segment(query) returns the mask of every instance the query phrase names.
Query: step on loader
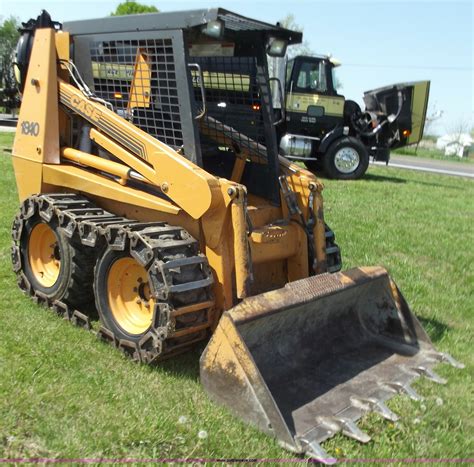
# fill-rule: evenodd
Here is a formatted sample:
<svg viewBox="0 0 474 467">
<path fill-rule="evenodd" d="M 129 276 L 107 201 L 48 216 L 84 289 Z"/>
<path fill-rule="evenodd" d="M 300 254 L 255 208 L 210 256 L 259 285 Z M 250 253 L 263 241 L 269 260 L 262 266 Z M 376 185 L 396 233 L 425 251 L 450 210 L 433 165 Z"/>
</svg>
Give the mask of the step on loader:
<svg viewBox="0 0 474 467">
<path fill-rule="evenodd" d="M 91 328 L 91 317 L 99 313 L 98 337 L 140 362 L 153 363 L 188 350 L 200 341 L 208 342 L 200 363 L 202 384 L 211 397 L 277 439 L 285 448 L 331 463 L 320 443 L 339 432 L 365 443 L 370 439 L 355 424 L 367 411 L 394 421 L 397 417 L 384 402 L 400 392 L 419 399 L 410 383 L 422 375 L 440 384 L 445 381 L 432 370 L 439 361 L 462 367 L 448 355 L 437 351 L 385 269 L 365 266 L 341 272 L 340 250 L 324 218 L 321 182 L 312 174 L 279 155 L 265 54 L 283 55 L 288 44 L 301 42 L 301 34 L 219 9 L 96 19 L 58 24 L 46 12 L 24 24 L 17 48 L 15 70 L 23 100 L 12 154 L 21 207 L 13 223 L 12 263 L 21 289 L 37 301 L 76 324 Z"/>
</svg>

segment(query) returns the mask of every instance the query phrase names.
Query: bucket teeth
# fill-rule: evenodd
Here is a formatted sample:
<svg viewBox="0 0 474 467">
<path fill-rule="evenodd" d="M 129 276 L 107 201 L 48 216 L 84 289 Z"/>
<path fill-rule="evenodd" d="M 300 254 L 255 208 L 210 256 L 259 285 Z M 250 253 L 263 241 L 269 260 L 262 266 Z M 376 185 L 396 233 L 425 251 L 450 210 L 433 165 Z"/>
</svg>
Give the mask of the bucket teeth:
<svg viewBox="0 0 474 467">
<path fill-rule="evenodd" d="M 371 437 L 358 428 L 358 426 L 351 420 L 346 418 L 340 417 L 329 417 L 323 416 L 321 417 L 317 417 L 317 422 L 325 429 L 333 434 L 340 432 L 344 435 L 348 437 L 356 440 L 363 443 L 368 443 L 371 439 Z"/>
<path fill-rule="evenodd" d="M 321 446 L 317 441 L 308 441 L 305 439 L 301 439 L 302 443 L 307 447 L 305 453 L 310 457 L 326 465 L 332 465 L 337 463 L 337 459 L 329 456 L 325 450 Z"/>
<path fill-rule="evenodd" d="M 353 396 L 351 399 L 351 404 L 355 407 L 360 409 L 364 411 L 372 411 L 380 415 L 384 418 L 390 421 L 394 422 L 399 420 L 398 414 L 396 414 L 387 407 L 385 403 L 378 399 L 374 398 L 364 398 Z"/>
<path fill-rule="evenodd" d="M 371 437 L 366 433 L 359 429 L 355 422 L 351 420 L 347 419 L 339 419 L 342 425 L 342 434 L 343 434 L 362 443 L 366 443 L 370 441 Z"/>
<path fill-rule="evenodd" d="M 464 369 L 465 365 L 462 363 L 453 358 L 450 354 L 446 353 L 438 352 L 436 352 L 429 355 L 429 357 L 434 361 L 442 362 L 447 363 L 456 368 L 460 369 Z"/>
<path fill-rule="evenodd" d="M 434 382 L 440 384 L 446 384 L 447 380 L 438 375 L 436 372 L 429 368 L 423 366 L 420 366 L 412 368 L 413 371 L 422 376 L 424 376 Z"/>
<path fill-rule="evenodd" d="M 409 396 L 412 400 L 419 401 L 423 400 L 423 397 L 416 392 L 408 383 L 403 384 L 399 382 L 385 382 L 380 384 L 381 386 L 390 390 L 397 393 L 404 393 Z"/>
</svg>

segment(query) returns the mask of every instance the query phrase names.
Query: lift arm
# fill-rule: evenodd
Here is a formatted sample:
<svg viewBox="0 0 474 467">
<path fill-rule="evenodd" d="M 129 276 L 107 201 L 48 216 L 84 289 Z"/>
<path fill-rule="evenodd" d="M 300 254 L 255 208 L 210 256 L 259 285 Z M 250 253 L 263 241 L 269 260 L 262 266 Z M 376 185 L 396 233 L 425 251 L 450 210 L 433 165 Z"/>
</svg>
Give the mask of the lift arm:
<svg viewBox="0 0 474 467">
<path fill-rule="evenodd" d="M 199 218 L 217 202 L 217 197 L 222 195 L 218 180 L 179 154 L 171 148 L 113 112 L 100 103 L 87 98 L 79 89 L 58 78 L 59 96 L 59 102 L 73 112 L 87 120 L 96 128 L 92 136 L 100 144 L 108 141 L 110 145 L 120 149 L 112 153 L 138 173 L 162 190 L 168 197 L 195 219 Z"/>
</svg>

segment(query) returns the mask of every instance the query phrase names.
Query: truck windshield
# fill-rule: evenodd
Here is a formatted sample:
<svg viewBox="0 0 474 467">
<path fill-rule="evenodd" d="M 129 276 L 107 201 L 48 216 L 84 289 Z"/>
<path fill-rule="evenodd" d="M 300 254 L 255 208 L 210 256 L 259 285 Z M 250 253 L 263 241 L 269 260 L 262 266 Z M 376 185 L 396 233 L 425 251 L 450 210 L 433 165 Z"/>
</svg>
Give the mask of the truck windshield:
<svg viewBox="0 0 474 467">
<path fill-rule="evenodd" d="M 327 77 L 326 68 L 323 62 L 304 62 L 301 64 L 296 83 L 297 89 L 313 92 L 327 92 Z"/>
</svg>

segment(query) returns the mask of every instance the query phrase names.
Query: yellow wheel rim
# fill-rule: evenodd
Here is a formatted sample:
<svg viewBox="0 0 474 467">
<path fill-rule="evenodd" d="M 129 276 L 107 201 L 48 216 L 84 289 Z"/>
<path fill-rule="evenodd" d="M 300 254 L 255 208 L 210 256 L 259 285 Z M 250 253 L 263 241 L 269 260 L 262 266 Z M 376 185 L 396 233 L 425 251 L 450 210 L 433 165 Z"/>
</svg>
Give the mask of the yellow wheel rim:
<svg viewBox="0 0 474 467">
<path fill-rule="evenodd" d="M 137 335 L 142 334 L 148 330 L 152 323 L 154 301 L 150 297 L 150 290 L 148 282 L 148 276 L 146 270 L 131 257 L 127 257 L 116 260 L 109 269 L 107 280 L 107 286 L 108 302 L 113 316 L 118 325 L 129 334 Z"/>
<path fill-rule="evenodd" d="M 48 288 L 52 287 L 58 279 L 60 273 L 61 263 L 60 252 L 57 238 L 53 230 L 47 224 L 39 223 L 32 228 L 28 243 L 28 256 L 30 268 L 33 275 L 37 282 L 42 286 Z"/>
</svg>

